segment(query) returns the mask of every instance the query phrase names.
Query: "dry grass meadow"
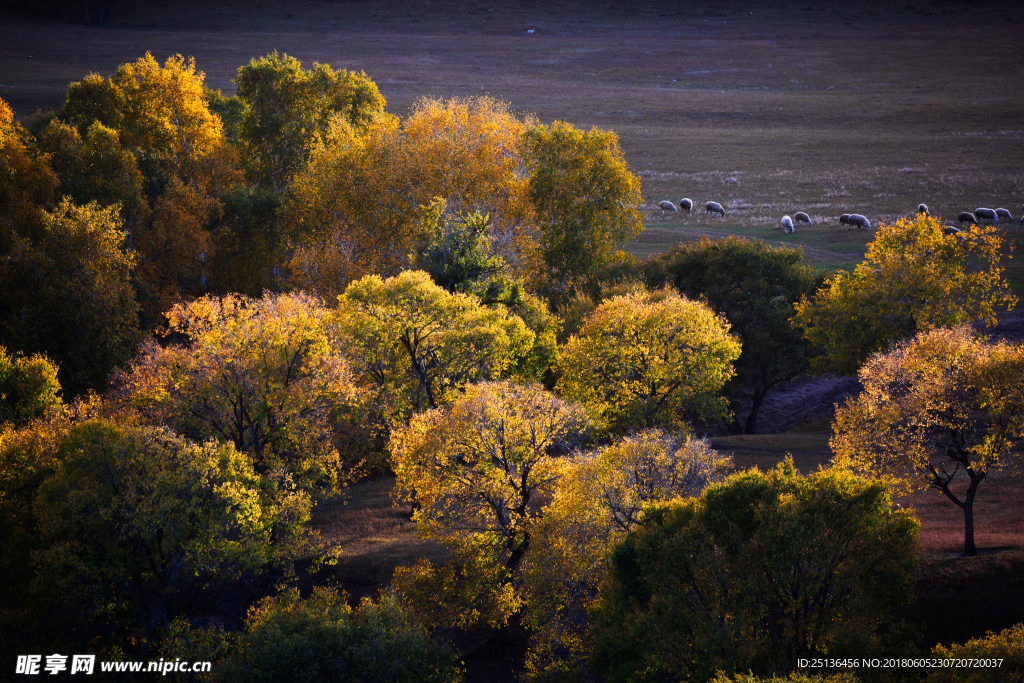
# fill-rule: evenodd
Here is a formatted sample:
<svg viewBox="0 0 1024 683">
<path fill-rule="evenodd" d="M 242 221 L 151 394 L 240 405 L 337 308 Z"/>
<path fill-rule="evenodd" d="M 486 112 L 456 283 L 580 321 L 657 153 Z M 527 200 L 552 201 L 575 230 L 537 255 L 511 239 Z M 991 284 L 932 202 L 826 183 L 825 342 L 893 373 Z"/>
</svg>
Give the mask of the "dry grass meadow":
<svg viewBox="0 0 1024 683">
<path fill-rule="evenodd" d="M 0 6 L 0 95 L 22 116 L 60 104 L 67 84 L 93 71 L 106 75 L 149 50 L 160 60 L 174 53 L 194 56 L 209 85 L 230 94 L 236 67 L 272 50 L 346 69 L 364 70 L 376 81 L 394 113 L 403 113 L 417 98 L 489 94 L 547 122 L 557 119 L 616 130 L 631 168 L 642 176 L 647 230 L 626 248 L 642 256 L 701 235 L 739 234 L 804 246 L 809 260 L 835 269 L 859 262 L 872 233 L 839 230 L 835 217 L 844 212 L 863 213 L 875 224 L 911 214 L 920 201 L 947 219 L 980 206 L 1008 208 L 1019 219 L 1024 197 L 1024 50 L 1019 49 L 1024 12 L 1016 3 L 975 0 L 912 0 L 835 3 L 795 0 L 728 3 L 723 0 L 607 0 L 603 3 L 494 0 L 452 1 L 297 0 L 290 2 L 108 0 L 103 25 L 86 26 L 81 1 L 9 0 Z M 959 510 L 932 490 L 901 501 L 916 508 L 923 521 L 919 598 L 906 616 L 925 625 L 923 644 L 964 638 L 1024 620 L 1024 498 L 1019 480 L 994 476 L 978 497 L 979 545 L 987 551 L 970 561 L 955 556 L 963 535 Z M 321 504 L 312 523 L 341 548 L 340 562 L 317 577 L 343 583 L 355 594 L 368 594 L 387 582 L 393 567 L 423 555 L 443 557 L 440 547 L 417 540 L 411 521 L 389 501 L 390 479 L 352 486 L 344 505 L 338 500 Z M 818 421 L 786 434 L 719 438 L 715 443 L 741 466 L 769 466 L 790 452 L 803 471 L 828 461 L 828 421 Z M 657 202 L 692 197 L 698 208 L 691 217 L 661 214 Z M 782 214 L 808 212 L 815 223 L 786 236 L 777 227 Z M 1007 258 L 1004 263 L 1018 293 L 1024 292 L 1024 264 Z M 470 680 L 504 680 L 508 669 L 502 662 L 473 675 Z M 707 218 L 699 208 L 710 199 L 726 206 L 725 218 Z M 1024 229 L 1015 222 L 1004 229 L 1008 243 L 1020 242 Z"/>
</svg>

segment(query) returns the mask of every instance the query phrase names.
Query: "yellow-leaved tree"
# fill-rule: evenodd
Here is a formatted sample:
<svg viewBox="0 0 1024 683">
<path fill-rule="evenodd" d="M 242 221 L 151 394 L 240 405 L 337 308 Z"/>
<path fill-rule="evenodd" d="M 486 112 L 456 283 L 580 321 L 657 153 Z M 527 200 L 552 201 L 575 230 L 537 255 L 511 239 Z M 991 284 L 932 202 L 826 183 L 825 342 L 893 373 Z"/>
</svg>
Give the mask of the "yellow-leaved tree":
<svg viewBox="0 0 1024 683">
<path fill-rule="evenodd" d="M 443 199 L 452 213 L 467 213 L 478 210 L 490 215 L 489 238 L 506 262 L 520 269 L 533 253 L 531 208 L 526 195 L 526 178 L 520 151 L 521 136 L 533 119 L 516 117 L 506 104 L 485 97 L 445 100 L 423 99 L 416 104 L 406 120 L 382 114 L 358 127 L 337 115 L 312 150 L 307 168 L 296 176 L 285 199 L 284 221 L 293 227 L 292 239 L 297 247 L 291 265 L 297 286 L 318 291 L 325 299 L 342 291 L 349 282 L 369 273 L 392 274 L 410 266 L 418 243 L 431 236 L 424 234 L 424 219 L 437 198 Z"/>
<path fill-rule="evenodd" d="M 589 649 L 587 639 L 588 612 L 597 600 L 599 587 L 609 568 L 612 551 L 625 535 L 639 524 L 644 507 L 678 498 L 697 496 L 709 484 L 723 480 L 731 459 L 719 455 L 706 440 L 648 428 L 589 454 L 580 454 L 568 465 L 540 519 L 534 525 L 534 540 L 524 566 L 524 621 L 533 631 L 526 662 L 528 680 L 570 680 L 584 677 Z"/>
<path fill-rule="evenodd" d="M 561 377 L 556 386 L 556 393 L 586 405 L 600 434 L 625 434 L 631 430 L 659 426 L 671 429 L 686 429 L 692 416 L 707 420 L 725 417 L 728 411 L 721 390 L 734 373 L 733 364 L 740 353 L 740 342 L 728 332 L 730 325 L 705 304 L 687 299 L 668 288 L 651 292 L 640 289 L 605 301 L 587 317 L 579 334 L 571 337 L 560 352 L 557 367 Z"/>
<path fill-rule="evenodd" d="M 596 270 L 623 256 L 620 246 L 643 230 L 639 207 L 641 199 L 640 178 L 629 170 L 614 131 L 595 129 L 583 131 L 566 122 L 556 121 L 549 126 L 536 125 L 523 134 L 523 153 L 529 178 L 528 193 L 534 208 L 539 232 L 540 286 L 557 309 L 576 291 L 587 286 Z"/>
<path fill-rule="evenodd" d="M 329 336 L 329 312 L 317 298 L 301 294 L 268 294 L 257 300 L 234 296 L 206 297 L 174 306 L 168 313 L 168 339 L 180 342 L 163 346 L 150 339 L 130 366 L 116 377 L 118 399 L 138 410 L 144 421 L 173 427 L 177 432 L 197 440 L 215 438 L 233 443 L 236 449 L 253 457 L 257 474 L 273 476 L 280 486 L 293 486 L 312 494 L 323 493 L 352 476 L 338 451 L 338 439 L 345 439 L 344 431 L 360 426 L 362 396 L 346 358 Z"/>
<path fill-rule="evenodd" d="M 881 225 L 861 264 L 850 273 L 841 271 L 825 283 L 812 299 L 806 298 L 795 304 L 796 314 L 793 321 L 810 341 L 822 348 L 823 354 L 812 361 L 812 366 L 823 371 L 854 373 L 869 355 L 920 331 L 977 321 L 994 324 L 997 310 L 1002 307 L 1012 308 L 1017 301 L 1002 278 L 1003 268 L 999 266 L 1001 238 L 995 226 L 979 226 L 954 234 L 945 234 L 940 219 L 919 214 L 913 219 L 900 219 L 893 225 Z"/>
<path fill-rule="evenodd" d="M 919 333 L 915 338 L 871 357 L 858 372 L 865 391 L 837 410 L 831 443 L 835 465 L 888 478 L 898 491 L 935 488 L 964 511 L 964 555 L 976 555 L 973 508 L 980 483 L 992 472 L 1014 467 L 1022 455 L 1024 429 L 1024 345 L 989 341 L 975 337 L 971 326 L 965 325 L 952 329 L 938 329 Z"/>
<path fill-rule="evenodd" d="M 448 548 L 452 559 L 440 567 L 424 559 L 414 566 L 396 570 L 393 585 L 435 625 L 466 627 L 486 623 L 501 628 L 522 604 L 521 565 L 534 540 L 533 529 L 545 498 L 554 488 L 565 466 L 558 456 L 572 450 L 586 434 L 589 419 L 580 405 L 559 399 L 536 384 L 518 384 L 506 381 L 474 384 L 450 405 L 414 416 L 408 425 L 395 430 L 391 442 L 392 461 L 398 480 L 398 495 L 417 504 L 414 518 L 421 536 L 438 540 Z"/>
<path fill-rule="evenodd" d="M 519 360 L 529 358 L 536 337 L 520 318 L 501 307 L 485 307 L 475 296 L 449 292 L 437 286 L 424 271 L 407 271 L 386 280 L 376 275 L 367 276 L 351 284 L 339 300 L 336 322 L 340 337 L 353 361 L 353 365 L 362 385 L 371 388 L 385 423 L 389 425 L 405 421 L 414 413 L 450 403 L 471 382 L 503 378 L 509 375 Z"/>
</svg>

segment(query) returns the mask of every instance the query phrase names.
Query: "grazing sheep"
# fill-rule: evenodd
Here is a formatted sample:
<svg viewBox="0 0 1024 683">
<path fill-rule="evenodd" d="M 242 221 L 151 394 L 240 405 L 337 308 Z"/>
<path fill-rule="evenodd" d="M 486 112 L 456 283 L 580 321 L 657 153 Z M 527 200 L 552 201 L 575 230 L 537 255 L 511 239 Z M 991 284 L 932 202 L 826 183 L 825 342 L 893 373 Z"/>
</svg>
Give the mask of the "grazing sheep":
<svg viewBox="0 0 1024 683">
<path fill-rule="evenodd" d="M 658 207 L 664 211 L 670 211 L 674 213 L 678 213 L 677 209 L 673 203 L 669 201 L 661 201 Z"/>
<path fill-rule="evenodd" d="M 957 234 L 961 232 L 961 230 L 953 226 L 945 226 L 942 230 L 944 235 L 950 235 Z"/>
<path fill-rule="evenodd" d="M 926 204 L 920 203 L 917 209 L 917 214 L 923 214 L 928 217 L 930 217 L 930 213 L 928 208 Z"/>
<path fill-rule="evenodd" d="M 781 220 L 781 224 L 783 227 L 785 233 L 789 234 L 795 231 L 794 225 L 792 220 L 789 215 L 784 215 Z"/>
<path fill-rule="evenodd" d="M 848 219 L 848 224 L 859 227 L 869 231 L 871 230 L 871 225 L 867 218 L 861 215 L 857 214 L 851 214 Z"/>
<path fill-rule="evenodd" d="M 961 224 L 961 226 L 968 223 L 972 224 L 977 225 L 977 221 L 973 213 L 967 212 L 961 212 L 958 216 L 958 220 Z"/>
<path fill-rule="evenodd" d="M 693 201 L 688 198 L 682 198 L 679 203 L 682 210 L 688 215 L 689 215 L 693 207 Z"/>
<path fill-rule="evenodd" d="M 995 211 L 996 214 L 1000 223 L 1004 222 L 1012 222 L 1014 218 L 1007 209 L 1001 208 L 997 208 Z"/>
<path fill-rule="evenodd" d="M 839 218 L 839 222 L 841 226 L 845 226 L 850 224 L 849 223 L 850 214 L 842 214 Z"/>
<path fill-rule="evenodd" d="M 809 225 L 811 222 L 810 218 L 807 213 L 801 212 L 796 212 L 793 217 L 796 222 L 803 222 Z"/>
<path fill-rule="evenodd" d="M 974 213 L 976 219 L 980 220 L 984 220 L 994 222 L 997 216 L 995 211 L 987 208 L 977 208 Z"/>
<path fill-rule="evenodd" d="M 724 217 L 726 215 L 724 209 L 721 204 L 716 202 L 710 201 L 706 203 L 706 209 L 707 213 L 712 214 L 717 213 Z"/>
</svg>

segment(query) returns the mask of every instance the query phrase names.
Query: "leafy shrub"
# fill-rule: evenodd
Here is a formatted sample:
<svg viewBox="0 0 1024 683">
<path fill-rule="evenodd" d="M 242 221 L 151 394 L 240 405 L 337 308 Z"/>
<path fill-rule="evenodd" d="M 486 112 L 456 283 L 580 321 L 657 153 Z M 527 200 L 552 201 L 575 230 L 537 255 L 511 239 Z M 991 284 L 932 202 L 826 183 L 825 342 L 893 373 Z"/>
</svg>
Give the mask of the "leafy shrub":
<svg viewBox="0 0 1024 683">
<path fill-rule="evenodd" d="M 930 671 L 927 679 L 928 683 L 1021 683 L 1024 679 L 1024 624 L 1019 624 L 997 633 L 989 631 L 984 636 L 971 640 L 964 644 L 953 644 L 947 647 L 940 644 L 933 648 L 932 655 L 937 658 L 1001 659 L 1001 665 L 997 667 L 951 667 L 935 668 Z"/>
</svg>

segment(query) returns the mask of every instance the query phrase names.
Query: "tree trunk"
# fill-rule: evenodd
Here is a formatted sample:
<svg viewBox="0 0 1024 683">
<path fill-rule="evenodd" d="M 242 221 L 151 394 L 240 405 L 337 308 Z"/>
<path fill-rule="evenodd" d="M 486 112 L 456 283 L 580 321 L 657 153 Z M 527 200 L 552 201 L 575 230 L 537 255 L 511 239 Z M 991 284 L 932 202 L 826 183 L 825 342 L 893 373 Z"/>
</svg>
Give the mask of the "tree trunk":
<svg viewBox="0 0 1024 683">
<path fill-rule="evenodd" d="M 752 434 L 756 433 L 758 414 L 760 408 L 768 392 L 768 386 L 763 389 L 755 386 L 751 411 L 746 420 L 744 433 L 748 434 Z"/>
<path fill-rule="evenodd" d="M 973 504 L 978 486 L 987 473 L 976 474 L 968 467 L 967 472 L 971 479 L 965 498 L 963 506 L 964 514 L 964 528 L 965 532 L 964 549 L 964 557 L 977 556 L 977 550 L 975 546 Z"/>
</svg>

